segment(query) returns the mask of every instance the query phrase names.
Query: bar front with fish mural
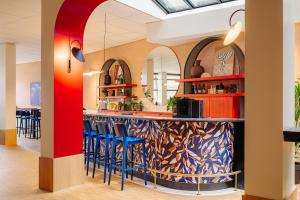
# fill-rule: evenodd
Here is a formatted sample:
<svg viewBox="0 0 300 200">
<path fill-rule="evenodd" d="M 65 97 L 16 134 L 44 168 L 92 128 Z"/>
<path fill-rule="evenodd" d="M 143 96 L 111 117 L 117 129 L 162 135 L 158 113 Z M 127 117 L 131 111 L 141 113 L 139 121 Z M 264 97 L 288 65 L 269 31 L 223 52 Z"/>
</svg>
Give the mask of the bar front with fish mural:
<svg viewBox="0 0 300 200">
<path fill-rule="evenodd" d="M 243 174 L 238 174 L 238 178 L 236 181 L 234 175 L 243 171 L 243 126 L 244 120 L 239 118 L 225 119 L 227 118 L 182 118 L 160 117 L 153 117 L 129 115 L 111 115 L 100 113 L 90 113 L 86 112 L 83 117 L 92 121 L 90 122 L 103 121 L 111 123 L 123 123 L 127 126 L 129 135 L 146 139 L 146 162 L 148 179 L 157 184 L 170 188 L 186 190 L 197 190 L 199 184 L 201 184 L 201 190 L 217 190 L 235 186 L 238 187 L 243 187 Z M 135 146 L 134 150 L 134 163 L 142 163 L 142 146 Z M 134 175 L 142 178 L 143 174 L 138 170 Z M 117 153 L 117 159 L 122 159 L 122 153 Z M 121 149 L 115 152 L 122 152 Z M 118 145 L 117 149 L 122 147 Z M 104 147 L 99 150 L 103 151 Z M 131 159 L 129 155 L 127 159 Z"/>
</svg>

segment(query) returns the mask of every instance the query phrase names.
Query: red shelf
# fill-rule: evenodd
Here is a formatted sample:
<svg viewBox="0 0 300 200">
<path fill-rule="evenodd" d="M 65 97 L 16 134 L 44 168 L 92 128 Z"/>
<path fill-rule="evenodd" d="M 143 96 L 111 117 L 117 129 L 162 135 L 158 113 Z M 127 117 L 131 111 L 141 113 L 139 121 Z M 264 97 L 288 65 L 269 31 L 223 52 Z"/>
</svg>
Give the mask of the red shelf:
<svg viewBox="0 0 300 200">
<path fill-rule="evenodd" d="M 181 82 L 185 83 L 190 82 L 199 82 L 216 81 L 225 80 L 229 80 L 244 79 L 245 77 L 244 73 L 239 75 L 223 76 L 208 77 L 204 78 L 199 78 L 183 79 L 177 80 L 177 82 Z"/>
<path fill-rule="evenodd" d="M 105 85 L 97 87 L 99 88 L 114 89 L 122 88 L 129 87 L 135 87 L 138 85 L 136 84 L 120 84 L 118 85 Z"/>
<path fill-rule="evenodd" d="M 188 98 L 196 98 L 211 97 L 244 97 L 245 95 L 245 93 L 228 93 L 224 94 L 180 94 L 176 95 L 177 97 Z"/>
<path fill-rule="evenodd" d="M 136 96 L 131 96 L 133 97 L 125 96 L 108 96 L 104 97 L 99 97 L 99 99 L 124 99 L 135 98 L 139 98 Z"/>
</svg>

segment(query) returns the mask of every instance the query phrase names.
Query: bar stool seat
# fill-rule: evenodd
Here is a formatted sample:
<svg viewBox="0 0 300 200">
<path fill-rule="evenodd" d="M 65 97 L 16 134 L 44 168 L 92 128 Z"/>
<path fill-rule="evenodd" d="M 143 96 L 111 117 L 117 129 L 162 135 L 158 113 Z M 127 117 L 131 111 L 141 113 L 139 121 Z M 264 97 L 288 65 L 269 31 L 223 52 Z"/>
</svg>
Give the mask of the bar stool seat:
<svg viewBox="0 0 300 200">
<path fill-rule="evenodd" d="M 144 138 L 140 138 L 128 136 L 128 137 L 125 138 L 126 142 L 130 145 L 135 144 L 139 144 L 145 142 L 145 139 Z M 124 138 L 122 137 L 120 137 L 116 139 L 119 141 L 124 141 Z"/>
<path fill-rule="evenodd" d="M 125 172 L 127 176 L 127 171 L 131 171 L 131 180 L 133 177 L 133 170 L 142 169 L 143 169 L 144 173 L 144 181 L 145 185 L 147 185 L 146 164 L 146 156 L 145 139 L 131 136 L 128 136 L 127 129 L 124 123 L 116 123 L 113 125 L 114 129 L 113 148 L 110 165 L 109 170 L 109 177 L 108 184 L 110 184 L 111 178 L 112 169 L 117 168 L 121 169 L 122 177 L 121 189 L 123 192 L 124 188 L 124 184 Z M 143 165 L 138 166 L 134 166 L 134 160 L 133 162 L 134 156 L 134 145 L 142 145 L 142 147 Z M 115 157 L 115 153 L 114 149 L 115 149 L 118 143 L 124 144 L 123 145 L 123 154 L 122 163 L 116 161 Z M 131 146 L 131 167 L 128 167 L 127 158 L 127 151 L 129 146 Z"/>
</svg>

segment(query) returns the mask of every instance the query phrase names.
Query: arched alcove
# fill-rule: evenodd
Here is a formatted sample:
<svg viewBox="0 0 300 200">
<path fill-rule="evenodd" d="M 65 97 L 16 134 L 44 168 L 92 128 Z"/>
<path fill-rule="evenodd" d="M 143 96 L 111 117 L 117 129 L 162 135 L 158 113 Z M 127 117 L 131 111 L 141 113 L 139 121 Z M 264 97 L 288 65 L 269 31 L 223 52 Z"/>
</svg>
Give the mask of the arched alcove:
<svg viewBox="0 0 300 200">
<path fill-rule="evenodd" d="M 197 59 L 198 55 L 209 45 L 213 43 L 218 41 L 222 41 L 222 38 L 216 37 L 210 37 L 201 41 L 193 48 L 188 57 L 185 65 L 184 74 L 184 79 L 187 79 L 191 77 L 191 69 Z M 237 44 L 233 43 L 229 45 L 234 51 L 235 52 L 235 56 L 239 65 L 241 74 L 244 74 L 245 56 L 243 52 L 239 46 Z M 190 94 L 192 90 L 192 84 L 190 83 L 184 83 L 184 93 L 186 94 Z"/>
</svg>

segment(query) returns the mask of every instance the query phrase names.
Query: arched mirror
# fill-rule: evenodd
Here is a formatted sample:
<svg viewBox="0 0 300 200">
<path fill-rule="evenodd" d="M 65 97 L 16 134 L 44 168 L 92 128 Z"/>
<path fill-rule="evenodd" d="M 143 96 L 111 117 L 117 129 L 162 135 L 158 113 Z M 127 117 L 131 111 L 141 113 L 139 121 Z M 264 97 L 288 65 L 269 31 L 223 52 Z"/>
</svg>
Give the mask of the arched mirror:
<svg viewBox="0 0 300 200">
<path fill-rule="evenodd" d="M 141 84 L 143 88 L 144 93 L 148 100 L 150 100 L 154 105 L 161 106 L 165 106 L 169 98 L 175 96 L 178 90 L 179 84 L 176 80 L 180 79 L 180 65 L 176 55 L 170 48 L 163 46 L 155 48 L 151 51 L 145 60 L 141 76 Z"/>
</svg>

